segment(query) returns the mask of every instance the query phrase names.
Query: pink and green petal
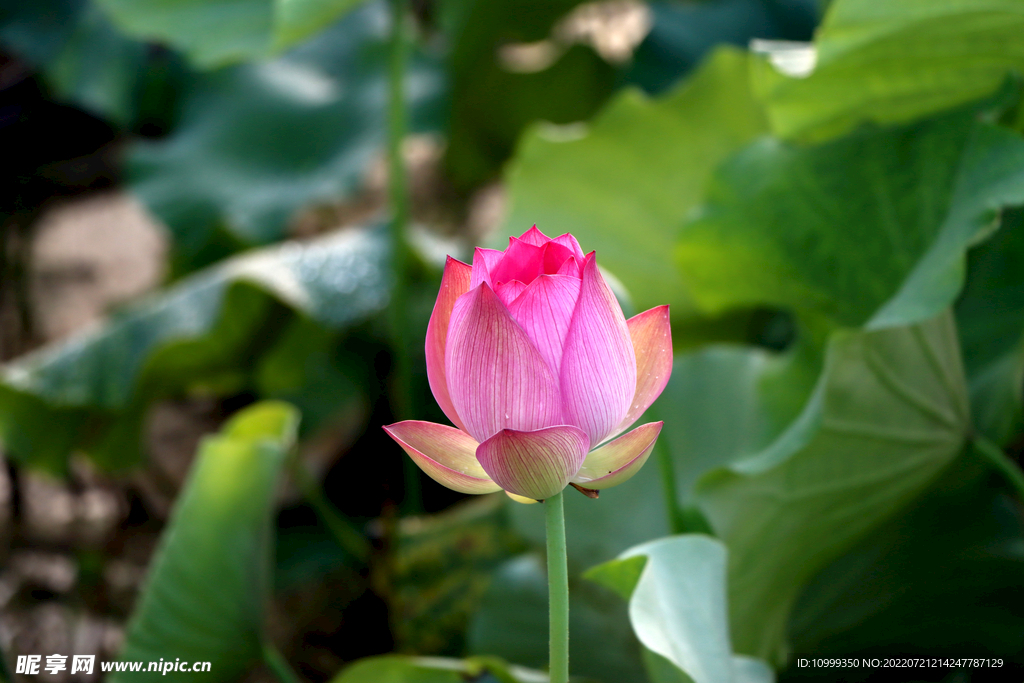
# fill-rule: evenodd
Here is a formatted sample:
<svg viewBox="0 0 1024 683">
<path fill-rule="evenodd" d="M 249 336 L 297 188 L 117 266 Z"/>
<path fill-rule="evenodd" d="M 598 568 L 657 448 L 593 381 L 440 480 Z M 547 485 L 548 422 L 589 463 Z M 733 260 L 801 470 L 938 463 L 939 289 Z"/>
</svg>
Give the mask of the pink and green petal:
<svg viewBox="0 0 1024 683">
<path fill-rule="evenodd" d="M 623 483 L 632 477 L 644 464 L 652 451 L 663 426 L 663 421 L 645 424 L 589 453 L 576 476 L 572 479 L 572 483 L 588 489 L 601 490 Z"/>
<path fill-rule="evenodd" d="M 533 345 L 525 331 L 513 318 L 489 286 L 483 284 L 460 297 L 453 309 L 446 348 L 445 369 L 451 400 L 468 433 L 480 443 L 503 429 L 530 431 L 564 423 L 557 380 L 538 350 Z"/>
<path fill-rule="evenodd" d="M 500 490 L 499 486 L 489 478 L 476 459 L 475 452 L 478 444 L 470 436 L 455 428 L 423 421 L 405 421 L 383 427 L 386 431 L 427 475 L 442 485 L 459 492 L 471 494 L 482 494 Z"/>
<path fill-rule="evenodd" d="M 587 454 L 589 440 L 583 431 L 573 426 L 561 425 L 533 431 L 502 430 L 478 446 L 475 457 L 493 481 L 509 492 L 536 500 L 543 500 L 559 493 L 578 472 Z"/>
<path fill-rule="evenodd" d="M 621 433 L 630 427 L 662 393 L 671 376 L 673 361 L 673 354 L 669 313 L 669 307 L 665 305 L 650 309 L 631 318 L 627 322 L 636 358 L 637 372 L 637 383 L 632 403 L 625 417 L 615 431 L 615 434 Z"/>
<path fill-rule="evenodd" d="M 599 273 L 593 252 L 584 261 L 580 293 L 564 346 L 560 377 L 563 410 L 566 422 L 580 427 L 587 433 L 592 444 L 598 444 L 615 429 L 625 416 L 633 398 L 636 385 L 636 361 L 628 328 L 619 304 Z"/>
<path fill-rule="evenodd" d="M 447 334 L 452 311 L 456 300 L 469 290 L 471 267 L 449 256 L 445 266 L 439 293 L 427 329 L 425 346 L 426 364 L 428 379 L 431 390 L 438 404 L 447 417 L 459 428 L 464 427 L 450 399 L 445 372 L 445 350 Z"/>
<path fill-rule="evenodd" d="M 512 316 L 521 326 L 556 376 L 560 369 L 563 347 L 579 294 L 581 281 L 577 278 L 561 275 L 541 275 L 525 288 L 509 309 Z"/>
</svg>

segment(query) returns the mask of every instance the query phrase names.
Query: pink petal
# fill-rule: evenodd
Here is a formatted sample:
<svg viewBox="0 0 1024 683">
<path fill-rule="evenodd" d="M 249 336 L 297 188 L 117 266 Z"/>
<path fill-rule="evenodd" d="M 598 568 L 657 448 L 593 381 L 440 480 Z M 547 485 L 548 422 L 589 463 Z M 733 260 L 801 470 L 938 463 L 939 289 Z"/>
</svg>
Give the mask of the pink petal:
<svg viewBox="0 0 1024 683">
<path fill-rule="evenodd" d="M 538 229 L 536 225 L 533 225 L 530 229 L 523 233 L 518 239 L 528 244 L 536 246 L 542 246 L 551 240 Z"/>
<path fill-rule="evenodd" d="M 491 283 L 506 282 L 518 280 L 528 284 L 543 272 L 544 261 L 542 248 L 522 241 L 513 237 L 508 248 L 500 262 L 491 270 Z"/>
<path fill-rule="evenodd" d="M 473 494 L 489 493 L 501 489 L 487 476 L 474 455 L 478 444 L 464 432 L 447 426 L 421 421 L 404 421 L 383 427 L 385 431 L 395 440 L 425 473 L 440 484 L 459 492 Z"/>
<path fill-rule="evenodd" d="M 583 264 L 585 260 L 584 254 L 578 242 L 574 236 L 569 233 L 566 233 L 551 240 L 554 243 L 567 247 L 572 253 L 576 259 L 578 264 Z"/>
<path fill-rule="evenodd" d="M 540 275 L 524 290 L 509 308 L 512 317 L 519 323 L 550 368 L 554 376 L 558 376 L 561 363 L 563 347 L 579 294 L 581 280 L 566 275 Z"/>
<path fill-rule="evenodd" d="M 549 242 L 543 246 L 543 273 L 548 274 L 556 274 L 560 268 L 566 261 L 574 256 L 571 250 L 564 246 L 553 242 Z"/>
<path fill-rule="evenodd" d="M 493 283 L 490 273 L 494 269 L 504 256 L 504 252 L 492 249 L 481 248 L 477 247 L 474 251 L 470 289 L 475 288 L 484 282 L 493 287 Z"/>
<path fill-rule="evenodd" d="M 645 424 L 589 453 L 576 476 L 572 479 L 572 483 L 591 489 L 600 490 L 620 484 L 632 477 L 644 464 L 652 451 L 663 426 L 663 421 Z"/>
<path fill-rule="evenodd" d="M 621 422 L 631 404 L 636 386 L 636 361 L 628 329 L 619 304 L 598 271 L 594 255 L 590 253 L 584 262 L 580 293 L 564 346 L 560 375 L 560 382 L 565 422 L 581 427 L 588 435 L 592 444 L 598 444 Z"/>
<path fill-rule="evenodd" d="M 632 403 L 625 417 L 615 430 L 614 435 L 623 432 L 633 424 L 661 394 L 668 382 L 672 372 L 673 360 L 669 307 L 665 305 L 650 309 L 631 318 L 627 322 L 636 358 L 637 372 L 637 383 Z"/>
<path fill-rule="evenodd" d="M 525 332 L 516 322 L 489 286 L 483 284 L 460 297 L 453 310 L 446 348 L 446 373 L 451 399 L 468 433 L 481 442 L 504 428 L 529 431 L 563 423 L 560 395 L 556 378 Z"/>
<path fill-rule="evenodd" d="M 464 427 L 450 399 L 445 374 L 445 346 L 451 313 L 456 300 L 469 289 L 471 267 L 469 266 L 449 256 L 446 262 L 439 293 L 427 329 L 425 347 L 428 380 L 432 393 L 445 415 L 459 428 Z"/>
<path fill-rule="evenodd" d="M 581 277 L 579 264 L 583 261 L 577 261 L 575 257 L 571 257 L 564 262 L 559 268 L 556 274 L 571 276 L 577 278 Z"/>
<path fill-rule="evenodd" d="M 513 301 L 526 289 L 526 285 L 518 280 L 514 280 L 506 283 L 500 283 L 494 288 L 494 292 L 506 307 L 510 307 Z"/>
<path fill-rule="evenodd" d="M 583 430 L 567 425 L 561 425 L 533 431 L 502 430 L 479 445 L 475 455 L 485 471 L 506 491 L 537 500 L 543 500 L 561 491 L 578 471 L 587 455 L 589 440 Z"/>
</svg>

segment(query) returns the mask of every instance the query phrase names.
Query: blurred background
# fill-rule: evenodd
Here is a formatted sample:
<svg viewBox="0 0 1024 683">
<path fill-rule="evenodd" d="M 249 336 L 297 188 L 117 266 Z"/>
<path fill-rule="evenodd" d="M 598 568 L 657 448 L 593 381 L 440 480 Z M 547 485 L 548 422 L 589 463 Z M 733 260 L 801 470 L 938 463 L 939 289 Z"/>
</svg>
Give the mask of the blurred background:
<svg viewBox="0 0 1024 683">
<path fill-rule="evenodd" d="M 797 656 L 972 656 L 1024 663 L 1024 549 L 1021 398 L 1024 376 L 1024 147 L 1020 101 L 1024 16 L 1015 0 L 953 3 L 798 0 L 229 0 L 3 0 L 0 10 L 0 423 L 0 676 L 13 681 L 17 655 L 88 653 L 102 660 L 176 658 L 211 661 L 217 681 L 327 681 L 359 659 L 385 653 L 445 656 L 469 663 L 465 680 L 533 680 L 465 657 L 489 655 L 543 670 L 547 646 L 542 514 L 499 495 L 467 498 L 428 480 L 379 427 L 404 418 L 447 423 L 427 387 L 422 341 L 447 253 L 469 262 L 474 244 L 499 247 L 534 224 L 551 236 L 571 232 L 597 255 L 628 315 L 670 303 L 676 359 L 672 383 L 648 415 L 667 422 L 658 450 L 640 476 L 594 501 L 566 493 L 573 599 L 573 671 L 586 681 L 674 681 L 645 660 L 621 599 L 581 574 L 640 542 L 680 532 L 714 534 L 729 548 L 728 602 L 734 650 L 766 660 L 783 680 L 838 680 L 831 672 L 796 668 Z M 843 680 L 999 680 L 996 672 L 954 666 L 916 673 L 858 670 Z M 102 678 L 63 671 L 46 678 L 61 682 Z"/>
</svg>

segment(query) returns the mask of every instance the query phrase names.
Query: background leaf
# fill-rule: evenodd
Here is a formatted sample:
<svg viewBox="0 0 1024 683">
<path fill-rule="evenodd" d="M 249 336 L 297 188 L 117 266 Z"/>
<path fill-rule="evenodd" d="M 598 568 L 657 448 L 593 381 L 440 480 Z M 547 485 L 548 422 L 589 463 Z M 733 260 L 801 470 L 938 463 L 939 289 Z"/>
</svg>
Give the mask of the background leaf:
<svg viewBox="0 0 1024 683">
<path fill-rule="evenodd" d="M 270 243 L 286 237 L 289 222 L 300 208 L 313 203 L 341 199 L 355 191 L 365 176 L 368 163 L 383 147 L 386 119 L 388 38 L 390 27 L 385 1 L 381 0 L 362 7 L 324 33 L 278 59 L 235 67 L 196 77 L 186 98 L 182 101 L 180 118 L 172 134 L 159 140 L 139 143 L 133 148 L 128 163 L 134 191 L 174 234 L 175 271 L 186 272 L 248 246 Z M 414 131 L 439 129 L 443 84 L 438 64 L 420 55 L 411 61 L 406 92 Z"/>
<path fill-rule="evenodd" d="M 1020 38 L 1024 16 L 1016 0 L 955 0 L 947 3 L 928 0 L 897 0 L 880 4 L 871 0 L 833 0 L 816 36 L 817 66 L 808 78 L 784 77 L 765 64 L 759 73 L 759 90 L 763 90 L 773 129 L 782 137 L 803 136 L 817 139 L 842 133 L 865 119 L 882 123 L 906 122 L 993 93 L 1012 71 L 1021 71 L 1024 60 Z"/>
<path fill-rule="evenodd" d="M 905 324 L 931 318 L 952 302 L 963 283 L 966 250 L 993 229 L 1000 207 L 1024 201 L 1024 141 L 1010 131 L 982 123 L 971 124 L 973 113 L 964 112 L 901 128 L 862 131 L 819 147 L 801 148 L 771 139 L 757 141 L 724 165 L 715 177 L 701 211 L 682 230 L 676 252 L 687 285 L 694 298 L 708 311 L 717 312 L 736 307 L 764 304 L 793 309 L 807 323 L 820 327 Z"/>
<path fill-rule="evenodd" d="M 781 662 L 785 659 L 785 630 L 790 611 L 803 585 L 826 563 L 839 555 L 922 492 L 964 447 L 970 427 L 966 388 L 952 316 L 948 313 L 919 325 L 874 332 L 840 334 L 829 346 L 823 375 L 806 409 L 775 442 L 754 456 L 705 475 L 696 485 L 696 500 L 730 553 L 729 583 L 732 632 L 736 651 Z"/>
<path fill-rule="evenodd" d="M 207 393 L 230 393 L 246 386 L 246 374 L 284 328 L 291 308 L 329 329 L 339 330 L 365 319 L 385 306 L 389 290 L 387 239 L 380 231 L 352 230 L 304 244 L 287 244 L 237 257 L 185 280 L 116 317 L 105 326 L 23 358 L 5 367 L 0 392 L 0 430 L 11 455 L 28 464 L 61 471 L 71 447 L 82 447 L 108 468 L 125 468 L 136 463 L 141 445 L 140 432 L 144 409 L 153 398 L 204 385 Z M 337 401 L 348 400 L 339 384 Z"/>
<path fill-rule="evenodd" d="M 637 636 L 646 648 L 675 666 L 696 683 L 769 682 L 775 680 L 771 670 L 765 663 L 733 656 L 729 633 L 729 619 L 726 594 L 726 547 L 720 542 L 705 536 L 687 535 L 661 539 L 628 550 L 617 560 L 588 571 L 588 577 L 601 583 L 609 582 L 616 592 L 628 593 L 630 621 Z M 637 578 L 630 579 L 638 566 L 632 560 L 637 557 L 647 558 Z M 631 588 L 627 584 L 635 579 L 635 586 Z"/>
<path fill-rule="evenodd" d="M 405 518 L 400 525 L 398 550 L 395 555 L 393 603 L 391 610 L 397 649 L 405 652 L 452 655 L 464 653 L 468 624 L 491 580 L 492 574 L 502 563 L 525 549 L 522 539 L 510 528 L 504 494 L 474 498 L 437 515 Z"/>
<path fill-rule="evenodd" d="M 828 657 L 868 654 L 872 656 L 937 656 L 966 647 L 980 656 L 1015 657 L 1024 647 L 1024 606 L 1015 577 L 1020 576 L 1024 531 L 1017 504 L 983 459 L 967 449 L 919 501 L 861 541 L 810 581 L 794 608 L 790 626 L 793 652 Z M 835 680 L 834 671 L 819 680 Z"/>
<path fill-rule="evenodd" d="M 217 436 L 209 437 L 202 444 L 192 472 L 164 535 L 127 633 L 122 656 L 123 661 L 181 660 L 210 662 L 210 680 L 235 681 L 260 656 L 263 610 L 269 595 L 270 562 L 273 549 L 271 519 L 281 467 L 294 442 L 299 416 L 288 404 L 268 402 L 249 407 L 232 418 Z M 190 672 L 150 673 L 112 674 L 112 680 L 183 680 L 196 675 Z"/>
<path fill-rule="evenodd" d="M 176 56 L 120 34 L 100 9 L 89 0 L 46 0 L 39 2 L 12 0 L 0 12 L 0 43 L 41 72 L 55 99 L 73 104 L 122 128 L 150 134 L 164 130 L 173 118 L 174 103 L 187 71 Z"/>
<path fill-rule="evenodd" d="M 183 51 L 201 68 L 214 68 L 228 63 L 266 57 L 273 51 L 291 46 L 312 35 L 358 4 L 359 0 L 231 0 L 215 3 L 194 2 L 189 0 L 166 0 L 156 3 L 139 0 L 97 0 L 126 34 L 143 40 L 164 42 Z"/>
<path fill-rule="evenodd" d="M 972 251 L 969 256 L 967 284 L 956 306 L 956 312 L 965 365 L 969 380 L 973 421 L 977 429 L 997 443 L 1007 444 L 1024 429 L 1024 302 L 1024 212 L 1018 209 L 1008 211 L 1003 215 L 1001 228 L 992 238 Z"/>
</svg>

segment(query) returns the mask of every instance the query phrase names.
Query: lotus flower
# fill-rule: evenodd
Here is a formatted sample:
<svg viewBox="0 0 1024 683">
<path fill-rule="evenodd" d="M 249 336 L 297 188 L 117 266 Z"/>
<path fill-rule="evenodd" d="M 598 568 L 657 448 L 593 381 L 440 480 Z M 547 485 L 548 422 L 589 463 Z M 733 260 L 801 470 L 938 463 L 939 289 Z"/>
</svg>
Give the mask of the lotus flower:
<svg viewBox="0 0 1024 683">
<path fill-rule="evenodd" d="M 501 490 L 526 499 L 544 500 L 572 484 L 588 495 L 630 479 L 646 461 L 662 428 L 662 422 L 647 423 L 620 437 L 662 392 L 671 374 L 672 356 L 668 306 L 655 307 L 628 320 L 598 269 L 593 251 L 585 256 L 572 234 L 549 239 L 534 226 L 519 238 L 512 237 L 506 251 L 476 248 L 471 266 L 449 257 L 427 331 L 426 360 L 430 387 L 438 403 L 455 427 L 420 421 L 403 421 L 384 428 L 430 478 L 453 490 L 476 495 Z"/>
</svg>

